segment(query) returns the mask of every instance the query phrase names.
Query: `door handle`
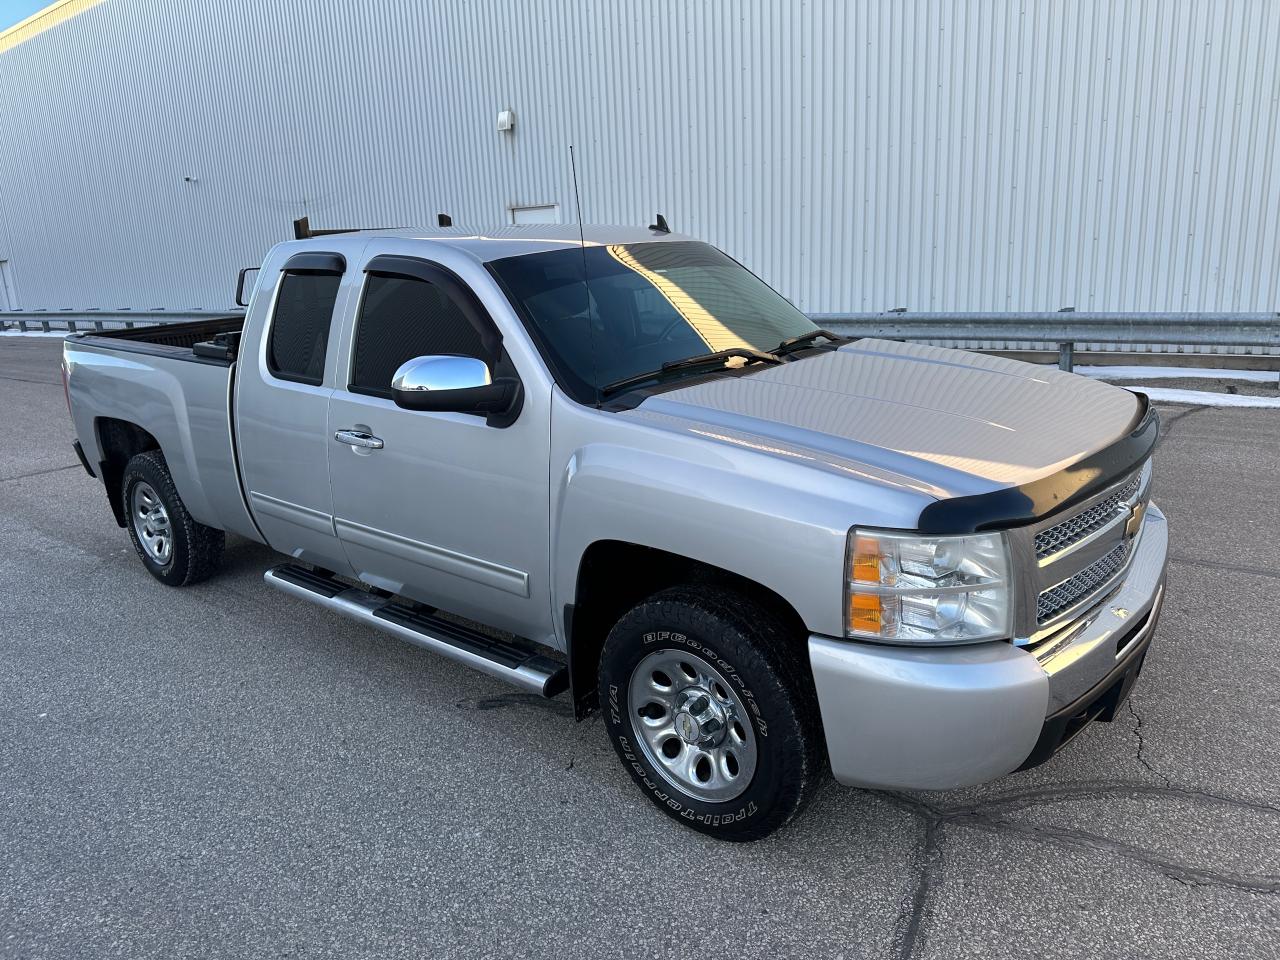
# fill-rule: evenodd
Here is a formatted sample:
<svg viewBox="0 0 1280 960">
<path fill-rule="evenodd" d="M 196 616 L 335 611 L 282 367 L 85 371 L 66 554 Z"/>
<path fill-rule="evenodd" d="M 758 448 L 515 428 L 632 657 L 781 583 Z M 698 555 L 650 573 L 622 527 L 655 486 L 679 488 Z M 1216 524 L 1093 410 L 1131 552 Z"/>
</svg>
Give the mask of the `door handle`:
<svg viewBox="0 0 1280 960">
<path fill-rule="evenodd" d="M 355 430 L 346 429 L 337 431 L 334 436 L 336 441 L 356 447 L 372 449 L 382 449 L 384 445 L 382 439 L 367 433 Z"/>
</svg>

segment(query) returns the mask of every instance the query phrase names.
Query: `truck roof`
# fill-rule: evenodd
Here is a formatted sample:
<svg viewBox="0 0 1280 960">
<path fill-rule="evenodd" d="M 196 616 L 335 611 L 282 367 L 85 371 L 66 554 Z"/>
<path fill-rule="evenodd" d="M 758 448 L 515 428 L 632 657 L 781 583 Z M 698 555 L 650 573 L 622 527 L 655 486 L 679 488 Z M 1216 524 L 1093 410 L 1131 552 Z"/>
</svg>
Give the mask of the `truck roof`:
<svg viewBox="0 0 1280 960">
<path fill-rule="evenodd" d="M 521 226 L 506 225 L 478 231 L 462 227 L 438 228 L 403 228 L 353 231 L 319 236 L 286 242 L 288 246 L 300 249 L 321 249 L 330 250 L 375 238 L 418 240 L 434 245 L 446 246 L 467 254 L 481 263 L 513 256 L 576 247 L 580 241 L 579 226 L 575 224 L 545 224 Z M 581 228 L 582 238 L 588 246 L 683 240 L 693 239 L 683 234 L 661 232 L 633 225 L 588 225 Z"/>
</svg>

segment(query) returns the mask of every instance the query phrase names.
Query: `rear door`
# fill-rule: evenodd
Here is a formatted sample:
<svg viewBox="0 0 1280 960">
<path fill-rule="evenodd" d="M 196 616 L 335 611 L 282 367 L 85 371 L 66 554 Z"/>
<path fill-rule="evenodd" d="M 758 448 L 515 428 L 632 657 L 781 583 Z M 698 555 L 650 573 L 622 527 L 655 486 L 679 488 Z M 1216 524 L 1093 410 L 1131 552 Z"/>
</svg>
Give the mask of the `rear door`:
<svg viewBox="0 0 1280 960">
<path fill-rule="evenodd" d="M 276 275 L 256 358 L 244 357 L 238 376 L 236 418 L 241 470 L 254 517 L 269 544 L 278 551 L 342 572 L 350 572 L 334 529 L 328 475 L 327 415 L 336 372 L 336 344 L 330 335 L 346 295 L 341 282 L 347 267 L 345 257 L 335 252 L 306 251 L 288 258 Z"/>
<path fill-rule="evenodd" d="M 494 375 L 520 375 L 500 345 L 500 336 L 477 298 L 465 312 L 489 327 L 478 331 L 458 306 L 458 296 L 475 296 L 458 278 L 440 265 L 420 258 L 376 257 L 370 263 L 353 330 L 346 382 L 332 392 L 327 433 L 336 528 L 355 574 L 365 582 L 525 636 L 550 629 L 548 598 L 548 444 L 546 416 L 528 408 L 507 428 L 488 426 L 482 415 L 402 410 L 391 400 L 390 385 L 398 366 L 418 356 L 449 354 L 476 356 L 488 362 Z M 339 442 L 337 434 L 359 433 L 381 443 L 376 448 Z"/>
</svg>

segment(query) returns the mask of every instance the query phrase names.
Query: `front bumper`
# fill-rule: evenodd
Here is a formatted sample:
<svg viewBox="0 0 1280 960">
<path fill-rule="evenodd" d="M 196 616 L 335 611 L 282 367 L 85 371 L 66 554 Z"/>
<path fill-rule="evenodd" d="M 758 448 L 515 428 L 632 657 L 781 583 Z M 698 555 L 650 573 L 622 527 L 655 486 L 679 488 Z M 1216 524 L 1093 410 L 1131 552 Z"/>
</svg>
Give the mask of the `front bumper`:
<svg viewBox="0 0 1280 960">
<path fill-rule="evenodd" d="M 1168 538 L 1167 521 L 1153 503 L 1147 511 L 1131 566 L 1119 588 L 1085 616 L 1035 648 L 1021 648 L 1004 641 L 953 647 L 893 647 L 810 635 L 809 650 L 832 769 L 837 780 L 848 785 L 881 788 L 947 789 L 978 783 L 1045 760 L 1094 719 L 1110 719 L 1133 685 L 1152 637 L 1163 597 Z"/>
</svg>

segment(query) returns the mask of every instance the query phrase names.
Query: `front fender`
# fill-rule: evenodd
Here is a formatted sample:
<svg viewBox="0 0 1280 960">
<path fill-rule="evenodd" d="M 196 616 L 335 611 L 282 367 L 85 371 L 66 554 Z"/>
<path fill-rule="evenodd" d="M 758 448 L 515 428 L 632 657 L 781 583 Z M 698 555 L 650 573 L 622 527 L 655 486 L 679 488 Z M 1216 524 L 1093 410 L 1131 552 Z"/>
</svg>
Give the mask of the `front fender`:
<svg viewBox="0 0 1280 960">
<path fill-rule="evenodd" d="M 733 456 L 722 456 L 714 463 L 695 463 L 682 456 L 608 443 L 596 443 L 577 448 L 569 458 L 553 494 L 553 530 L 554 610 L 574 601 L 579 566 L 587 547 L 600 540 L 615 540 L 660 549 L 727 570 L 764 585 L 786 599 L 812 632 L 839 634 L 842 630 L 841 596 L 848 502 L 834 499 L 834 491 L 801 490 L 781 479 L 741 470 Z"/>
</svg>

